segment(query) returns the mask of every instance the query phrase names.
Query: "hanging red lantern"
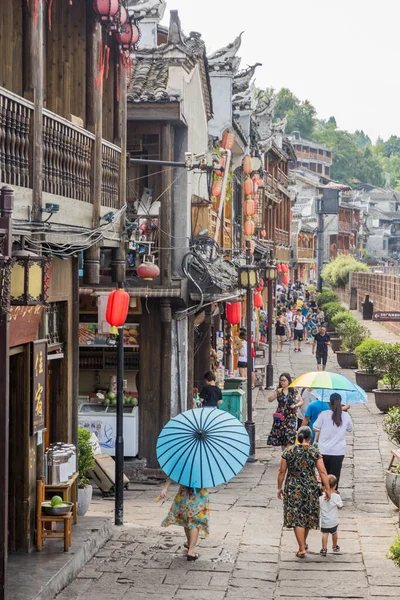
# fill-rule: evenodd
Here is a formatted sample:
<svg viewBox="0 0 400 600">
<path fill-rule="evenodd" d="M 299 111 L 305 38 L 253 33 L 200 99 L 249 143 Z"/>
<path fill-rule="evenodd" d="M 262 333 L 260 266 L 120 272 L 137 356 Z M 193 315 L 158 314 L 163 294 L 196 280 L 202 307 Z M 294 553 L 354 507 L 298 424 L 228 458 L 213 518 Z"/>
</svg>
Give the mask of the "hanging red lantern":
<svg viewBox="0 0 400 600">
<path fill-rule="evenodd" d="M 260 278 L 259 285 L 256 289 L 257 292 L 262 292 L 262 291 L 264 287 L 264 283 L 262 278 Z"/>
<path fill-rule="evenodd" d="M 113 21 L 119 10 L 120 4 L 119 0 L 93 0 L 93 8 L 94 12 L 98 15 L 103 23 L 110 23 Z"/>
<path fill-rule="evenodd" d="M 225 169 L 226 162 L 226 158 L 224 157 L 223 156 L 220 162 L 220 165 L 219 165 L 221 169 Z M 223 177 L 225 171 L 219 170 L 219 169 L 215 171 L 215 172 L 218 177 Z"/>
<path fill-rule="evenodd" d="M 226 318 L 228 322 L 232 325 L 236 325 L 240 324 L 241 320 L 242 312 L 242 302 L 232 302 L 226 304 Z"/>
<path fill-rule="evenodd" d="M 254 293 L 254 304 L 255 308 L 261 308 L 263 307 L 263 303 L 261 294 L 259 293 Z"/>
<path fill-rule="evenodd" d="M 281 264 L 278 263 L 277 266 L 277 273 L 281 273 L 282 272 L 282 268 Z"/>
<path fill-rule="evenodd" d="M 152 280 L 157 277 L 160 273 L 160 269 L 154 262 L 154 257 L 151 255 L 144 257 L 143 261 L 136 269 L 137 275 L 141 277 L 145 280 Z"/>
<path fill-rule="evenodd" d="M 247 216 L 251 216 L 255 214 L 255 205 L 254 200 L 250 199 L 247 199 L 244 203 L 244 215 Z"/>
<path fill-rule="evenodd" d="M 214 181 L 212 188 L 212 196 L 216 198 L 218 198 L 221 196 L 222 188 L 222 180 L 216 180 L 218 181 Z"/>
<path fill-rule="evenodd" d="M 288 279 L 287 275 L 284 275 L 282 278 L 282 283 L 285 285 L 289 284 L 288 283 Z"/>
<path fill-rule="evenodd" d="M 228 150 L 232 150 L 235 141 L 235 137 L 232 133 L 226 132 L 228 133 L 225 133 L 222 139 L 221 147 L 224 149 Z"/>
<path fill-rule="evenodd" d="M 303 237 L 303 234 L 301 233 L 300 234 L 299 232 L 298 237 L 300 241 Z"/>
<path fill-rule="evenodd" d="M 243 188 L 245 196 L 248 196 L 253 194 L 254 189 L 254 185 L 251 179 L 249 178 L 248 178 L 244 180 Z"/>
<path fill-rule="evenodd" d="M 116 34 L 116 38 L 122 50 L 126 52 L 130 52 L 133 51 L 135 45 L 138 41 L 140 37 L 140 32 L 133 19 L 130 19 L 121 26 L 121 32 Z"/>
<path fill-rule="evenodd" d="M 244 232 L 246 236 L 251 236 L 253 235 L 255 230 L 255 226 L 254 221 L 250 220 L 246 220 L 244 224 Z"/>
<path fill-rule="evenodd" d="M 266 230 L 261 230 L 260 233 L 261 238 L 263 238 L 263 240 L 266 236 L 267 235 Z"/>
<path fill-rule="evenodd" d="M 106 311 L 106 320 L 111 326 L 110 333 L 116 334 L 118 333 L 117 328 L 122 326 L 125 322 L 128 314 L 130 299 L 129 294 L 123 289 L 116 289 L 109 294 Z"/>
<path fill-rule="evenodd" d="M 243 171 L 246 175 L 250 175 L 252 172 L 252 158 L 249 156 L 251 155 L 246 155 L 243 160 L 242 166 L 243 170 Z"/>
</svg>

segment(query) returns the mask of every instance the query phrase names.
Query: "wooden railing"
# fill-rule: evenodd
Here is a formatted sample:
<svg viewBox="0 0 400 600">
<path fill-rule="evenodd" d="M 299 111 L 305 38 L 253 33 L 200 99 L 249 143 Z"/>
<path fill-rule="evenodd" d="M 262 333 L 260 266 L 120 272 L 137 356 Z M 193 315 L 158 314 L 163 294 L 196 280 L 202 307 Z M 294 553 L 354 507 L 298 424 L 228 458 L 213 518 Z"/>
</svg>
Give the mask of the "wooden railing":
<svg viewBox="0 0 400 600">
<path fill-rule="evenodd" d="M 302 260 L 308 259 L 306 260 L 312 259 L 310 260 L 314 259 L 314 252 L 313 248 L 306 248 L 298 247 L 297 250 L 297 256 L 298 260 Z"/>
<path fill-rule="evenodd" d="M 279 244 L 288 245 L 289 243 L 289 234 L 287 231 L 277 228 L 275 228 L 275 242 Z"/>
<path fill-rule="evenodd" d="M 33 104 L 18 96 L 0 88 L 0 181 L 9 184 L 29 188 L 31 183 L 29 163 L 31 122 L 34 107 Z"/>
<path fill-rule="evenodd" d="M 118 147 L 104 140 L 103 139 L 102 148 L 102 169 L 103 173 L 102 184 L 102 205 L 112 208 L 119 208 L 119 174 L 121 159 L 121 149 Z"/>
<path fill-rule="evenodd" d="M 89 132 L 56 115 L 44 108 L 43 113 L 43 150 L 44 154 L 43 177 L 43 191 L 87 202 L 92 202 L 90 184 L 92 157 L 95 136 Z"/>
<path fill-rule="evenodd" d="M 277 178 L 279 183 L 282 185 L 287 188 L 289 184 L 289 179 L 287 175 L 279 168 L 278 169 Z"/>
<path fill-rule="evenodd" d="M 338 224 L 338 228 L 339 232 L 348 233 L 350 233 L 352 229 L 351 223 L 339 220 Z"/>
</svg>

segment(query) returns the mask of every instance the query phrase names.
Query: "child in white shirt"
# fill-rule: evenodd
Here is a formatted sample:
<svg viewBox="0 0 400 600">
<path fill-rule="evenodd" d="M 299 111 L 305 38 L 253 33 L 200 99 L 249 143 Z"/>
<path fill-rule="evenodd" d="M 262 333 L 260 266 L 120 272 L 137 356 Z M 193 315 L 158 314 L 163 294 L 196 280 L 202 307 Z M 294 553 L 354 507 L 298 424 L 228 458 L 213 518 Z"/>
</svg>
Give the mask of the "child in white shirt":
<svg viewBox="0 0 400 600">
<path fill-rule="evenodd" d="M 338 545 L 338 536 L 337 532 L 339 521 L 338 510 L 342 509 L 343 505 L 342 499 L 337 491 L 337 478 L 333 475 L 329 475 L 329 483 L 331 491 L 331 496 L 328 500 L 325 494 L 320 497 L 321 515 L 322 548 L 320 552 L 322 556 L 327 556 L 327 550 L 329 534 L 332 534 L 333 552 L 335 553 L 339 552 L 340 548 Z"/>
</svg>

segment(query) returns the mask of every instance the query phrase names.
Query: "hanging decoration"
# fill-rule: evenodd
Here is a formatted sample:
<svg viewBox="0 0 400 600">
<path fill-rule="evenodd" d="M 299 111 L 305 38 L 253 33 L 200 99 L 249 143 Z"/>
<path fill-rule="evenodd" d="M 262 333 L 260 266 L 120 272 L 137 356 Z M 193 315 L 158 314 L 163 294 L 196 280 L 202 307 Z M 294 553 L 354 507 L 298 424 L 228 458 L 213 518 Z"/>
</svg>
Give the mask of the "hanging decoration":
<svg viewBox="0 0 400 600">
<path fill-rule="evenodd" d="M 120 6 L 120 0 L 93 0 L 93 9 L 95 13 L 103 24 L 110 26 L 113 23 L 114 19 L 118 13 Z"/>
<path fill-rule="evenodd" d="M 37 23 L 38 13 L 38 7 L 42 0 L 33 0 L 33 16 L 35 27 Z M 27 0 L 27 5 L 29 8 L 30 1 L 31 0 Z"/>
<path fill-rule="evenodd" d="M 249 156 L 251 155 L 245 155 L 242 165 L 243 171 L 246 175 L 250 175 L 252 172 L 252 158 Z"/>
<path fill-rule="evenodd" d="M 103 43 L 100 39 L 99 46 L 99 66 L 98 68 L 99 72 L 98 76 L 95 81 L 96 88 L 100 88 L 100 86 L 103 91 L 104 81 L 104 75 L 108 80 L 109 70 L 109 63 L 110 49 L 107 45 L 103 47 Z"/>
<path fill-rule="evenodd" d="M 158 266 L 154 262 L 154 256 L 148 255 L 143 258 L 143 262 L 136 269 L 137 275 L 141 277 L 145 280 L 149 280 L 150 281 L 159 276 L 160 270 Z"/>
<path fill-rule="evenodd" d="M 226 318 L 228 322 L 232 325 L 239 325 L 241 321 L 242 313 L 242 302 L 232 302 L 226 304 Z"/>
<path fill-rule="evenodd" d="M 222 180 L 215 180 L 212 186 L 212 196 L 216 198 L 218 198 L 221 196 L 222 190 Z"/>
<path fill-rule="evenodd" d="M 125 322 L 128 314 L 130 299 L 129 294 L 123 289 L 116 289 L 109 294 L 106 311 L 106 321 L 111 325 L 110 333 L 114 334 L 118 334 L 117 328 L 122 326 Z"/>
<path fill-rule="evenodd" d="M 219 165 L 220 169 L 216 170 L 215 173 L 218 177 L 223 177 L 225 172 L 226 159 L 227 158 L 223 157 L 222 158 Z"/>
<path fill-rule="evenodd" d="M 262 297 L 260 293 L 254 293 L 254 307 L 259 309 L 263 307 L 263 302 Z"/>
<path fill-rule="evenodd" d="M 116 38 L 120 46 L 121 51 L 130 54 L 136 49 L 136 45 L 140 38 L 140 32 L 133 17 L 131 17 L 121 26 L 120 31 L 116 34 Z"/>
<path fill-rule="evenodd" d="M 285 285 L 289 284 L 288 283 L 288 276 L 286 275 L 285 274 L 282 278 L 282 283 Z"/>
<path fill-rule="evenodd" d="M 226 150 L 232 150 L 234 145 L 235 139 L 235 135 L 231 133 L 227 132 L 223 135 L 221 146 L 221 147 Z"/>
<path fill-rule="evenodd" d="M 254 234 L 255 230 L 255 225 L 253 219 L 252 221 L 250 217 L 248 217 L 244 224 L 244 232 L 246 236 L 251 236 Z"/>
<path fill-rule="evenodd" d="M 249 198 L 244 202 L 244 214 L 246 217 L 253 216 L 255 213 L 255 203 L 253 199 Z"/>
<path fill-rule="evenodd" d="M 260 232 L 260 236 L 263 240 L 265 238 L 267 234 L 266 230 L 261 230 Z"/>
<path fill-rule="evenodd" d="M 262 292 L 262 291 L 264 287 L 264 282 L 262 278 L 260 278 L 259 285 L 256 289 L 257 292 Z"/>
<path fill-rule="evenodd" d="M 249 196 L 253 194 L 254 186 L 252 181 L 250 178 L 246 178 L 248 179 L 245 179 L 243 186 L 245 196 Z"/>
</svg>

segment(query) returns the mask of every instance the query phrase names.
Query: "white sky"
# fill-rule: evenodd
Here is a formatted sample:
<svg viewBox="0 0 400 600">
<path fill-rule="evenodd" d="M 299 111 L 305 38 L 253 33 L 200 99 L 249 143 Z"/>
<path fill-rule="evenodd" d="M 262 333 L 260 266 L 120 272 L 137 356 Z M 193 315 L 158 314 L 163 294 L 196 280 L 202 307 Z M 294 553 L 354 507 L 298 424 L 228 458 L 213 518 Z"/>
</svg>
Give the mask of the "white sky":
<svg viewBox="0 0 400 600">
<path fill-rule="evenodd" d="M 351 131 L 362 129 L 375 141 L 379 134 L 385 139 L 392 134 L 400 135 L 400 107 L 399 40 L 400 0 L 168 0 L 163 23 L 168 25 L 170 9 L 178 9 L 184 32 L 197 31 L 201 33 L 210 52 L 230 43 L 243 29 L 242 45 L 239 53 L 242 58 L 241 69 L 256 62 L 264 63 L 256 72 L 256 84 L 260 87 L 289 88 L 301 99 L 309 99 L 316 108 L 319 117 L 324 118 L 334 115 L 339 127 Z"/>
</svg>

